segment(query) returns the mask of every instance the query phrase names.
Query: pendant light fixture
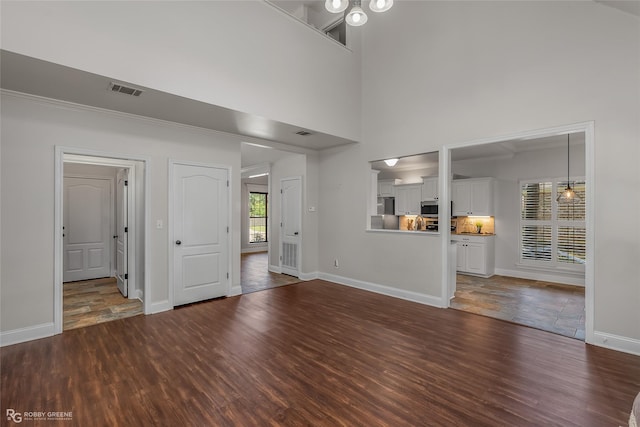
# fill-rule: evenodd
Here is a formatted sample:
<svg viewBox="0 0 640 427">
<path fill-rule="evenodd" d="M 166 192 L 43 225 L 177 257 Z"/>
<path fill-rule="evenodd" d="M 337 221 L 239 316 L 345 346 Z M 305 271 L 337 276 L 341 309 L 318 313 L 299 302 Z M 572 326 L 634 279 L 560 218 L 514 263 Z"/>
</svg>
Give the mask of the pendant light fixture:
<svg viewBox="0 0 640 427">
<path fill-rule="evenodd" d="M 355 0 L 354 5 L 348 13 L 346 17 L 346 21 L 348 25 L 355 26 L 362 26 L 367 22 L 368 18 L 364 11 L 361 7 L 361 0 Z"/>
<path fill-rule="evenodd" d="M 326 0 L 325 5 L 325 7 L 329 12 L 334 13 L 339 13 L 345 11 L 349 5 L 349 0 Z"/>
<path fill-rule="evenodd" d="M 361 5 L 361 0 L 355 0 L 351 2 L 348 0 L 325 0 L 325 9 L 332 13 L 340 13 L 345 11 L 352 2 L 353 6 L 346 15 L 345 20 L 350 26 L 362 26 L 367 22 L 368 18 Z M 389 10 L 393 5 L 393 0 L 371 0 L 369 4 L 370 10 L 377 13 Z"/>
<path fill-rule="evenodd" d="M 556 199 L 558 203 L 571 203 L 580 202 L 580 198 L 571 187 L 570 184 L 569 166 L 570 162 L 569 147 L 570 136 L 571 135 L 567 134 L 567 185 L 563 192 Z"/>
</svg>

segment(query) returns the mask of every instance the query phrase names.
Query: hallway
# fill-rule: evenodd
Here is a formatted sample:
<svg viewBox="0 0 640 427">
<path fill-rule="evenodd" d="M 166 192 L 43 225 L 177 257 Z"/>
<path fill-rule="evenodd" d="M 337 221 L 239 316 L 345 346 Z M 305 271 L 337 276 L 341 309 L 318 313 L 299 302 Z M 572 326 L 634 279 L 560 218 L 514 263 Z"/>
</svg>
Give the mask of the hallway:
<svg viewBox="0 0 640 427">
<path fill-rule="evenodd" d="M 283 274 L 274 273 L 269 271 L 268 256 L 268 252 L 251 253 L 241 254 L 241 283 L 242 293 L 245 294 L 300 282 L 301 280 L 295 277 Z"/>
</svg>

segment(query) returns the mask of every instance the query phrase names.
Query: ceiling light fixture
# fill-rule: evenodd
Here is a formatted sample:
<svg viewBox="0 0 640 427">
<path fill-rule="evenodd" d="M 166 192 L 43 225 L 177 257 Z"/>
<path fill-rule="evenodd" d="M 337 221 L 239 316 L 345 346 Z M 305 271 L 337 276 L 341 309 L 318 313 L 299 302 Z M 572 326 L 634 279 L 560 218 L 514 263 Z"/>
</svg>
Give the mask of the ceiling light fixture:
<svg viewBox="0 0 640 427">
<path fill-rule="evenodd" d="M 559 195 L 557 199 L 556 199 L 558 203 L 571 203 L 580 202 L 580 198 L 571 187 L 570 184 L 569 166 L 570 162 L 569 147 L 569 141 L 571 135 L 567 134 L 567 185 L 564 191 Z"/>
<path fill-rule="evenodd" d="M 392 159 L 388 159 L 384 160 L 385 163 L 390 167 L 391 167 L 395 166 L 399 159 L 397 158 L 390 158 Z"/>
<path fill-rule="evenodd" d="M 345 19 L 347 23 L 352 26 L 362 26 L 367 22 L 368 18 L 361 6 L 361 0 L 353 0 L 353 6 L 346 16 Z M 326 0 L 325 7 L 330 13 L 340 13 L 346 10 L 350 3 L 348 0 Z M 393 0 L 371 0 L 369 6 L 370 10 L 377 13 L 389 10 L 393 5 Z"/>
<path fill-rule="evenodd" d="M 269 175 L 269 173 L 259 173 L 261 174 L 257 174 L 248 176 L 249 179 L 261 177 Z"/>
</svg>

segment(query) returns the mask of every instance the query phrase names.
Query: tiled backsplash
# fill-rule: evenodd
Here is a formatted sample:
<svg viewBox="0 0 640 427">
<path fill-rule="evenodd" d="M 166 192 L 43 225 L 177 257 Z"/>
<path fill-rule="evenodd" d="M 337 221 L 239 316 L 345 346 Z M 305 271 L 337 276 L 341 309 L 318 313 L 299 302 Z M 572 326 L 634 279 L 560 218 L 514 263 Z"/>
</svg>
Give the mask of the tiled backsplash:
<svg viewBox="0 0 640 427">
<path fill-rule="evenodd" d="M 459 233 L 477 233 L 477 225 L 480 224 L 482 225 L 481 234 L 495 234 L 495 230 L 494 217 L 458 217 L 456 221 L 457 225 L 456 232 Z"/>
</svg>

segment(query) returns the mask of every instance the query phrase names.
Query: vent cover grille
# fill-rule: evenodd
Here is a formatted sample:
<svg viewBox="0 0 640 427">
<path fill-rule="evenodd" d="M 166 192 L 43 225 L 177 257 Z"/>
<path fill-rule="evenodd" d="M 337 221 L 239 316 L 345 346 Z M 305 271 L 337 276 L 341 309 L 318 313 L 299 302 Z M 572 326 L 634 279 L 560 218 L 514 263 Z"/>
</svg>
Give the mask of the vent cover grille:
<svg viewBox="0 0 640 427">
<path fill-rule="evenodd" d="M 298 135 L 304 136 L 311 135 L 311 132 L 305 130 L 301 130 L 295 133 Z"/>
<path fill-rule="evenodd" d="M 143 93 L 143 90 L 138 89 L 111 82 L 109 86 L 109 90 L 115 92 L 122 93 L 124 94 L 138 97 L 139 96 Z"/>
</svg>

